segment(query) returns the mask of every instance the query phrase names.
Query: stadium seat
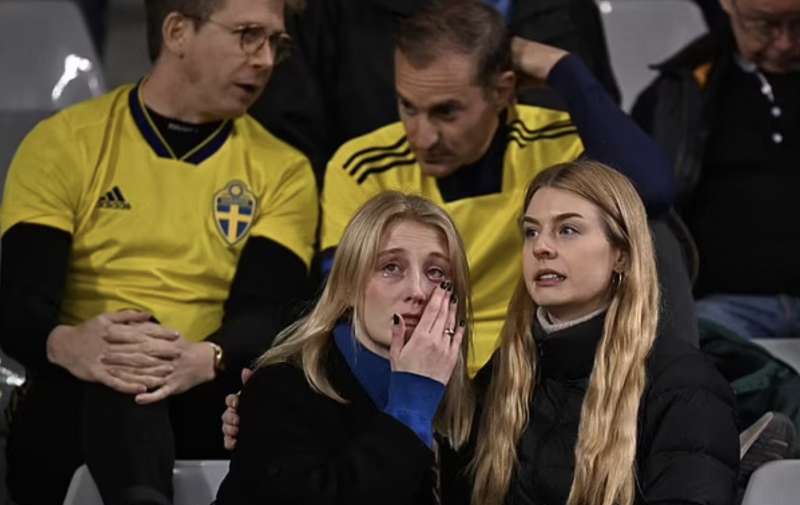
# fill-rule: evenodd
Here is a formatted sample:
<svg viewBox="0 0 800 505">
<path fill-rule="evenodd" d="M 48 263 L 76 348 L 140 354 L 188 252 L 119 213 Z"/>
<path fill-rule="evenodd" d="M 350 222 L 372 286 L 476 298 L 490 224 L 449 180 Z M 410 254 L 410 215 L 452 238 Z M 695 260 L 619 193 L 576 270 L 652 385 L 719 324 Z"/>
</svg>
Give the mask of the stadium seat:
<svg viewBox="0 0 800 505">
<path fill-rule="evenodd" d="M 21 139 L 41 119 L 69 105 L 105 92 L 105 85 L 98 57 L 79 8 L 72 1 L 46 0 L 0 0 L 0 68 L 3 76 L 0 80 L 0 195 L 5 181 L 6 170 Z"/>
<path fill-rule="evenodd" d="M 622 107 L 629 112 L 638 95 L 658 74 L 648 67 L 663 61 L 693 40 L 708 30 L 699 7 L 689 0 L 597 0 L 608 44 L 612 68 L 622 93 Z"/>
<path fill-rule="evenodd" d="M 800 373 L 800 338 L 783 338 L 779 339 L 771 338 L 765 339 L 753 339 L 753 342 L 762 346 L 774 356 L 789 365 L 793 367 L 796 372 Z M 800 497 L 798 501 L 800 504 Z"/>
<path fill-rule="evenodd" d="M 766 463 L 752 474 L 743 498 L 742 505 L 797 505 L 800 501 L 800 460 L 779 460 Z"/>
<path fill-rule="evenodd" d="M 228 471 L 229 462 L 225 460 L 180 460 L 175 463 L 173 475 L 174 498 L 173 505 L 206 505 L 211 503 L 215 500 L 217 489 Z M 63 505 L 103 505 L 96 485 L 86 465 L 82 465 L 76 470 L 71 482 Z"/>
</svg>

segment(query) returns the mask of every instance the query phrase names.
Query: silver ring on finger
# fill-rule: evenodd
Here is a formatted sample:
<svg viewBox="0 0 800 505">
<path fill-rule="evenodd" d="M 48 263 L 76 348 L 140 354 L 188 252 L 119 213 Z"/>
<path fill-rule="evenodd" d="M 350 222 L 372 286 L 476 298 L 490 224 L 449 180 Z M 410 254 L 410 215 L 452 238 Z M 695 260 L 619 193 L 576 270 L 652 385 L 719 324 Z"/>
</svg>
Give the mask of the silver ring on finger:
<svg viewBox="0 0 800 505">
<path fill-rule="evenodd" d="M 448 328 L 444 330 L 444 334 L 445 334 L 452 338 L 454 336 L 455 332 L 455 330 L 450 328 Z"/>
</svg>

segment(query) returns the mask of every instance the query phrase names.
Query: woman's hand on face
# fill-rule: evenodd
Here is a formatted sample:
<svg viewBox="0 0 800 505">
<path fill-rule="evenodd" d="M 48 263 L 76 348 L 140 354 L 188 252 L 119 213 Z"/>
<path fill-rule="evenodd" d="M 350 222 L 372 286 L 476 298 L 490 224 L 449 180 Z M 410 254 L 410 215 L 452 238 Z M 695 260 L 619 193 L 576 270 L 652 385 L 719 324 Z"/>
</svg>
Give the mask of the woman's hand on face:
<svg viewBox="0 0 800 505">
<path fill-rule="evenodd" d="M 392 323 L 392 340 L 390 348 L 390 358 L 393 371 L 412 373 L 430 378 L 446 385 L 458 360 L 461 344 L 465 331 L 465 322 L 456 323 L 458 304 L 457 297 L 452 294 L 452 282 L 443 282 L 440 286 L 436 287 L 408 341 L 405 340 L 405 321 L 398 315 L 394 315 Z"/>
</svg>

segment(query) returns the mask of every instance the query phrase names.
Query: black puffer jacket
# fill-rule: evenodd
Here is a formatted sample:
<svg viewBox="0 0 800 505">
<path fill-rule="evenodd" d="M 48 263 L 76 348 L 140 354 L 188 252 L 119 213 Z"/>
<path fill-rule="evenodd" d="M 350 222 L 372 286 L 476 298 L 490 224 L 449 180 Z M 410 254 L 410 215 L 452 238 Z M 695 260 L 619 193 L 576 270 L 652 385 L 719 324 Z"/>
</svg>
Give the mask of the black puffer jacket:
<svg viewBox="0 0 800 505">
<path fill-rule="evenodd" d="M 684 341 L 673 338 L 658 338 L 648 361 L 646 387 L 640 407 L 637 458 L 637 504 L 681 504 L 730 505 L 734 500 L 739 448 L 733 396 L 727 383 L 700 352 Z M 531 418 L 518 446 L 519 465 L 512 481 L 506 504 L 560 505 L 566 503 L 574 473 L 574 451 L 581 408 L 593 365 L 595 351 L 602 333 L 604 315 L 581 324 L 543 337 L 544 333 L 537 324 L 535 328 L 541 365 L 531 408 Z M 470 450 L 457 454 L 443 454 L 445 503 L 469 503 L 469 490 L 452 477 L 454 472 L 463 471 Z M 491 361 L 479 374 L 475 381 L 479 389 L 485 391 L 491 374 Z"/>
</svg>

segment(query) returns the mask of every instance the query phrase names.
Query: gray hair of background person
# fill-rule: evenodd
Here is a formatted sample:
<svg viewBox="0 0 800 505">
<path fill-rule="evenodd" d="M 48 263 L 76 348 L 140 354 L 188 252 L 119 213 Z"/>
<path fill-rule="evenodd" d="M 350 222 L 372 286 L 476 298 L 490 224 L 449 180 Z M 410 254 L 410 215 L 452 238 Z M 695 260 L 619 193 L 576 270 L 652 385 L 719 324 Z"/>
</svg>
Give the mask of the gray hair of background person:
<svg viewBox="0 0 800 505">
<path fill-rule="evenodd" d="M 512 69 L 510 36 L 504 19 L 498 11 L 482 2 L 473 0 L 437 0 L 422 8 L 414 15 L 399 22 L 394 35 L 395 48 L 415 65 L 425 66 L 435 59 L 444 51 L 453 51 L 475 57 L 477 63 L 476 82 L 483 87 L 488 87 L 494 83 L 494 78 L 500 73 Z"/>
<path fill-rule="evenodd" d="M 470 432 L 474 406 L 472 392 L 467 373 L 467 365 L 472 321 L 468 265 L 464 247 L 455 226 L 446 212 L 427 199 L 391 191 L 382 193 L 366 202 L 350 221 L 336 251 L 331 272 L 319 299 L 309 314 L 286 329 L 276 339 L 276 345 L 262 356 L 258 363 L 259 367 L 282 362 L 291 362 L 301 367 L 311 387 L 323 395 L 340 402 L 347 402 L 332 387 L 326 372 L 324 357 L 332 342 L 331 332 L 339 321 L 351 316 L 356 332 L 367 333 L 363 317 L 364 297 L 369 278 L 375 270 L 383 239 L 390 227 L 400 222 L 414 222 L 436 229 L 447 245 L 451 270 L 450 279 L 453 283 L 453 293 L 464 303 L 459 303 L 456 320 L 467 321 L 460 355 L 447 387 L 445 395 L 434 422 L 436 430 L 449 438 L 450 443 L 457 447 L 466 442 Z"/>
<path fill-rule="evenodd" d="M 567 504 L 631 505 L 635 497 L 636 482 L 635 469 L 638 431 L 637 424 L 639 407 L 646 380 L 646 359 L 656 337 L 660 297 L 653 244 L 643 204 L 631 182 L 624 176 L 601 163 L 583 160 L 556 165 L 540 173 L 528 186 L 522 213 L 540 188 L 553 188 L 572 192 L 597 206 L 609 243 L 624 254 L 625 263 L 622 275 L 611 281 L 610 302 L 586 395 L 583 402 L 575 452 L 575 472 Z M 517 444 L 529 421 L 529 407 L 538 365 L 536 347 L 531 330 L 536 307 L 521 279 L 511 300 L 491 381 L 484 406 L 472 469 L 476 473 L 472 504 L 490 505 L 503 503 L 516 461 Z"/>
</svg>

